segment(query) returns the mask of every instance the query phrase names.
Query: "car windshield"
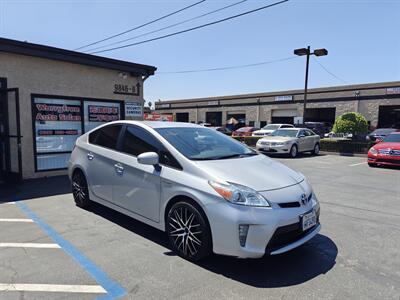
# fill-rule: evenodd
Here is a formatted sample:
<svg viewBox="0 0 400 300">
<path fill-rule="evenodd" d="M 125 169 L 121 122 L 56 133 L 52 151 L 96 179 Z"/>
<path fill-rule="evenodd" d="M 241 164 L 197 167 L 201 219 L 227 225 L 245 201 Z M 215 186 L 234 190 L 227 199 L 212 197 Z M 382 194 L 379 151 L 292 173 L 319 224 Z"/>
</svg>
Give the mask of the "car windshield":
<svg viewBox="0 0 400 300">
<path fill-rule="evenodd" d="M 383 141 L 384 142 L 391 142 L 400 143 L 400 134 L 390 134 L 384 138 Z"/>
<path fill-rule="evenodd" d="M 258 155 L 257 152 L 251 149 L 239 142 L 217 131 L 208 128 L 186 127 L 178 127 L 174 128 L 156 128 L 155 130 L 182 154 L 192 160 L 211 160 Z"/>
<path fill-rule="evenodd" d="M 291 137 L 295 137 L 297 136 L 298 130 L 288 130 L 284 129 L 286 130 L 277 130 L 275 131 L 270 135 L 274 136 Z"/>
<path fill-rule="evenodd" d="M 279 128 L 279 125 L 274 124 L 270 124 L 265 126 L 261 129 L 266 130 L 275 130 Z"/>
<path fill-rule="evenodd" d="M 389 128 L 389 129 L 387 128 L 385 129 L 377 129 L 375 130 L 370 134 L 375 135 L 386 135 L 396 130 L 396 129 Z"/>
</svg>

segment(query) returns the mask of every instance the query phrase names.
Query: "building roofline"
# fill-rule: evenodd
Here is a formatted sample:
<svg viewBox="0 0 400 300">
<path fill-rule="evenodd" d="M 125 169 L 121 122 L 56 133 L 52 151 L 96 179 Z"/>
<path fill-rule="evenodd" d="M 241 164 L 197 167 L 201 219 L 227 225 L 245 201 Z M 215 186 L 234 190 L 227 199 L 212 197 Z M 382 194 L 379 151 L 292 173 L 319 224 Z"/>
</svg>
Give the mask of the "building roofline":
<svg viewBox="0 0 400 300">
<path fill-rule="evenodd" d="M 165 104 L 174 104 L 185 103 L 202 102 L 222 100 L 232 100 L 254 98 L 258 98 L 275 96 L 296 95 L 300 95 L 304 94 L 304 89 L 295 89 L 291 90 L 270 92 L 257 93 L 243 94 L 223 96 L 217 96 L 196 98 L 186 99 L 167 100 L 163 100 L 155 103 L 156 105 Z M 322 93 L 331 92 L 336 92 L 357 90 L 376 89 L 381 88 L 396 87 L 400 87 L 400 81 L 390 81 L 392 82 L 369 83 L 363 84 L 347 85 L 333 86 L 329 87 L 311 88 L 308 89 L 308 94 Z"/>
<path fill-rule="evenodd" d="M 43 45 L 3 38 L 0 38 L 0 52 L 5 52 L 43 58 L 79 64 L 127 72 L 133 75 L 150 76 L 154 74 L 157 68 L 153 66 L 133 63 L 125 61 L 108 58 L 59 48 Z"/>
</svg>

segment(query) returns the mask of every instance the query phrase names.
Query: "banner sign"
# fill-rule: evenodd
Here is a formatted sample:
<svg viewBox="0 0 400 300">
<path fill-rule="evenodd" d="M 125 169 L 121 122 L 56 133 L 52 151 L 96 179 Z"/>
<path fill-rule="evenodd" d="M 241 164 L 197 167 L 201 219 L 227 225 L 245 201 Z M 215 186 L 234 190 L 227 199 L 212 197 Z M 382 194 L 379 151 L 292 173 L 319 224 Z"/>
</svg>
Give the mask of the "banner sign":
<svg viewBox="0 0 400 300">
<path fill-rule="evenodd" d="M 283 96 L 275 96 L 275 101 L 291 101 L 293 100 L 293 96 L 291 95 L 285 95 Z"/>
<path fill-rule="evenodd" d="M 90 105 L 88 106 L 89 114 L 89 122 L 107 122 L 112 121 L 119 120 L 119 109 L 118 107 L 110 106 L 104 106 Z"/>
<path fill-rule="evenodd" d="M 173 120 L 173 115 L 171 114 L 153 114 L 145 113 L 144 116 L 144 120 L 153 121 L 167 121 L 172 122 Z"/>
<path fill-rule="evenodd" d="M 137 117 L 141 118 L 143 113 L 142 104 L 139 102 L 125 102 L 125 117 Z"/>
<path fill-rule="evenodd" d="M 54 104 L 38 103 L 34 103 L 34 110 L 35 120 L 38 121 L 81 121 L 81 107 L 78 105 Z"/>
<path fill-rule="evenodd" d="M 64 135 L 70 135 L 75 136 L 73 135 L 78 135 L 78 130 L 60 129 L 44 129 L 42 130 L 38 130 L 38 136 L 47 136 Z"/>
<path fill-rule="evenodd" d="M 400 94 L 400 87 L 394 87 L 390 88 L 387 88 L 386 90 L 386 94 Z"/>
</svg>

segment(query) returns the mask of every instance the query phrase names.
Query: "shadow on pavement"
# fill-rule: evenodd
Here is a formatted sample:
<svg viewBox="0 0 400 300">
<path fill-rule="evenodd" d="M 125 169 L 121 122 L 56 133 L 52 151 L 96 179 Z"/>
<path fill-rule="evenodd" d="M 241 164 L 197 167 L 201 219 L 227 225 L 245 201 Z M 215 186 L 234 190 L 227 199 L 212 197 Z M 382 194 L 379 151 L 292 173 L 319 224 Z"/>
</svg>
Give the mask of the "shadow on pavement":
<svg viewBox="0 0 400 300">
<path fill-rule="evenodd" d="M 316 237 L 304 245 L 287 253 L 280 255 L 267 257 L 260 259 L 241 259 L 219 255 L 214 255 L 209 258 L 194 264 L 203 268 L 231 279 L 253 287 L 265 288 L 282 287 L 300 284 L 327 272 L 332 269 L 336 262 L 338 250 L 334 242 L 326 236 L 319 234 Z M 162 246 L 171 250 L 165 233 L 113 210 L 99 204 L 91 205 L 90 211 L 128 230 Z M 175 256 L 174 252 L 168 251 L 163 254 L 170 256 Z"/>
<path fill-rule="evenodd" d="M 68 176 L 54 176 L 56 177 L 33 179 L 25 180 L 21 183 L 17 184 L 4 184 L 0 186 L 0 201 L 4 202 L 20 200 L 26 200 L 44 197 L 46 197 L 64 194 L 71 193 L 71 189 L 70 182 Z"/>
</svg>

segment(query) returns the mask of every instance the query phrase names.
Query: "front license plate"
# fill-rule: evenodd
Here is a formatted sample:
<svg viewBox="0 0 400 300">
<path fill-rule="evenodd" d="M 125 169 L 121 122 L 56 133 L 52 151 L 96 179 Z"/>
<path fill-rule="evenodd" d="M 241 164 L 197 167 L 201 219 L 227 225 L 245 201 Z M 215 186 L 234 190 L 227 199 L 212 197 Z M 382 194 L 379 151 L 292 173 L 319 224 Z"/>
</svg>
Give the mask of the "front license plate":
<svg viewBox="0 0 400 300">
<path fill-rule="evenodd" d="M 302 230 L 304 231 L 316 225 L 316 214 L 314 209 L 313 211 L 312 211 L 308 213 L 303 215 L 302 218 Z"/>
</svg>

